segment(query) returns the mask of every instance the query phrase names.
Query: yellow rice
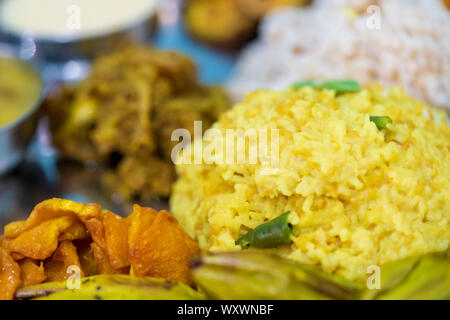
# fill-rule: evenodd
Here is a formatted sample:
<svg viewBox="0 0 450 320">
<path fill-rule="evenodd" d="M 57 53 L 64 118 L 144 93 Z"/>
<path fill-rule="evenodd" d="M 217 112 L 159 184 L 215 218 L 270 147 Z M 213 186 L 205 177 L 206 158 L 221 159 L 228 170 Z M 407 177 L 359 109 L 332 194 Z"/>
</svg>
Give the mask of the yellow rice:
<svg viewBox="0 0 450 320">
<path fill-rule="evenodd" d="M 377 85 L 371 85 L 356 93 L 350 93 L 336 96 L 333 91 L 318 91 L 308 88 L 278 92 L 262 90 L 248 94 L 244 100 L 222 116 L 214 127 L 223 131 L 227 128 L 258 129 L 262 128 L 279 129 L 280 171 L 274 175 L 260 175 L 261 166 L 252 164 L 205 164 L 177 165 L 177 171 L 180 177 L 175 185 L 170 208 L 188 232 L 198 239 L 203 250 L 239 250 L 234 241 L 253 228 L 290 210 L 290 222 L 293 226 L 292 243 L 278 249 L 280 254 L 295 260 L 319 265 L 327 272 L 336 273 L 355 280 L 365 280 L 368 265 L 380 265 L 406 256 L 448 249 L 450 236 L 450 131 L 445 114 L 409 97 L 399 86 L 389 90 Z M 381 132 L 370 119 L 369 115 L 388 115 L 394 122 Z"/>
</svg>

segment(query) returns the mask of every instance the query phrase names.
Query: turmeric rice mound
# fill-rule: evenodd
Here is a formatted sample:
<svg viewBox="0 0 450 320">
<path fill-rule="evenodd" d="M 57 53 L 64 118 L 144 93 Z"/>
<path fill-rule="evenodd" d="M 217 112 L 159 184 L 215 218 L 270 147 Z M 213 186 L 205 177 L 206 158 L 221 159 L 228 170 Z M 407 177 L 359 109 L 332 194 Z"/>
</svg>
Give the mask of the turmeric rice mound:
<svg viewBox="0 0 450 320">
<path fill-rule="evenodd" d="M 231 110 L 222 115 L 213 127 L 224 132 L 226 128 L 257 129 L 279 129 L 279 171 L 271 175 L 262 175 L 262 164 L 181 164 L 176 167 L 179 175 L 171 200 L 171 209 L 187 232 L 198 239 L 201 248 L 214 251 L 227 250 L 241 250 L 234 242 L 249 230 L 290 210 L 289 221 L 293 225 L 292 243 L 276 249 L 281 255 L 299 261 L 319 265 L 326 271 L 360 281 L 366 280 L 368 265 L 379 265 L 408 256 L 434 251 L 446 250 L 449 246 L 450 232 L 450 131 L 445 114 L 409 97 L 401 88 L 386 89 L 378 85 L 371 85 L 357 92 L 340 94 L 327 90 L 319 91 L 311 88 L 291 89 L 280 92 L 262 90 L 251 93 Z M 390 117 L 393 122 L 381 131 L 370 119 L 371 115 Z M 209 146 L 204 140 L 203 150 Z"/>
</svg>

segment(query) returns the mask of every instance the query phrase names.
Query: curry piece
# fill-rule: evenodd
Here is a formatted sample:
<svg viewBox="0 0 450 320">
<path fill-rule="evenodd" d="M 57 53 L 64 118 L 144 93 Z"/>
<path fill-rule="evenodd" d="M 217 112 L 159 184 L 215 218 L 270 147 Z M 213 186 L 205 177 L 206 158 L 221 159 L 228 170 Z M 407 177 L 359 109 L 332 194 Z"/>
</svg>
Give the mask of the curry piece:
<svg viewBox="0 0 450 320">
<path fill-rule="evenodd" d="M 178 52 L 162 51 L 147 47 L 130 47 L 121 51 L 107 55 L 94 62 L 90 76 L 85 80 L 74 86 L 65 86 L 56 91 L 46 100 L 45 105 L 49 118 L 54 143 L 63 157 L 73 159 L 86 164 L 94 162 L 101 164 L 104 169 L 102 180 L 107 187 L 128 199 L 140 199 L 155 196 L 168 197 L 176 177 L 171 157 L 171 149 L 174 144 L 171 140 L 171 133 L 177 128 L 187 128 L 193 136 L 194 120 L 202 121 L 204 131 L 217 119 L 218 115 L 229 107 L 229 100 L 221 88 L 204 86 L 197 82 L 196 67 L 192 60 Z"/>
</svg>

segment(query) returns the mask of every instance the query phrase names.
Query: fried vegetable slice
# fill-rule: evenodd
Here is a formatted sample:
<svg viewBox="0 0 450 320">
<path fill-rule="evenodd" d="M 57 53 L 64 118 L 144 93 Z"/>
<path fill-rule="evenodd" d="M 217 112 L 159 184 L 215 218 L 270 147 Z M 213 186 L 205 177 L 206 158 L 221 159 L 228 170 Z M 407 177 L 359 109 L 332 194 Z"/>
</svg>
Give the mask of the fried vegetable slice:
<svg viewBox="0 0 450 320">
<path fill-rule="evenodd" d="M 57 249 L 54 253 L 51 258 L 44 262 L 44 268 L 48 281 L 60 281 L 65 280 L 71 275 L 67 271 L 69 266 L 76 266 L 80 268 L 80 276 L 83 277 L 84 275 L 80 262 L 76 248 L 71 241 L 64 241 L 60 243 Z"/>
<path fill-rule="evenodd" d="M 129 245 L 130 255 L 133 255 L 132 249 L 138 241 L 140 235 L 150 228 L 159 212 L 151 208 L 143 207 L 137 205 L 133 205 L 133 213 L 128 217 L 130 221 L 129 238 L 128 237 Z"/>
<path fill-rule="evenodd" d="M 18 261 L 26 258 L 25 256 L 19 253 L 14 252 L 10 252 L 10 245 L 12 240 L 8 239 L 7 239 L 4 237 L 2 237 L 2 239 L 0 242 L 0 247 L 2 247 L 8 251 L 12 258 L 16 261 Z"/>
<path fill-rule="evenodd" d="M 178 280 L 189 284 L 189 261 L 199 250 L 197 243 L 184 232 L 175 219 L 166 211 L 159 212 L 150 208 L 145 208 L 135 205 L 133 213 L 128 218 L 123 218 L 110 211 L 101 209 L 99 205 L 86 205 L 58 199 L 52 199 L 36 206 L 28 220 L 8 225 L 8 233 L 10 237 L 0 236 L 0 247 L 2 251 L 0 282 L 8 281 L 10 288 L 3 294 L 5 298 L 11 299 L 14 292 L 22 283 L 27 286 L 50 281 L 64 281 L 72 275 L 68 267 L 75 266 L 79 268 L 80 277 L 101 274 L 131 274 L 141 276 L 155 276 L 171 280 Z M 13 277 L 16 272 L 18 280 Z M 15 260 L 21 260 L 18 264 Z"/>
<path fill-rule="evenodd" d="M 100 246 L 95 243 L 92 243 L 91 246 L 98 270 L 100 274 L 128 274 L 129 272 L 129 268 L 125 267 L 126 268 L 117 269 L 113 268 L 113 267 L 110 262 L 107 254 Z"/>
<path fill-rule="evenodd" d="M 44 271 L 44 266 L 42 261 L 40 262 L 35 261 L 29 258 L 27 258 L 19 262 L 21 270 L 21 276 L 22 286 L 28 286 L 38 284 L 43 282 L 47 279 Z"/>
<path fill-rule="evenodd" d="M 106 247 L 106 251 L 108 255 L 111 266 L 115 269 L 119 269 L 130 265 L 129 259 L 128 246 L 128 226 L 129 228 L 128 220 L 121 217 L 109 211 L 105 210 L 103 217 L 103 224 L 105 232 Z"/>
<path fill-rule="evenodd" d="M 85 276 L 90 276 L 99 274 L 99 272 L 91 245 L 91 239 L 87 240 L 77 241 L 73 244 L 77 247 L 77 250 L 80 261 L 81 266 Z"/>
<path fill-rule="evenodd" d="M 20 272 L 21 274 L 20 266 L 14 260 L 5 248 L 0 247 L 0 300 L 9 300 L 13 299 L 16 290 L 21 284 Z"/>
<path fill-rule="evenodd" d="M 92 218 L 86 222 L 86 226 L 94 242 L 102 248 L 106 248 L 106 243 L 104 227 L 101 220 L 97 218 Z"/>
<path fill-rule="evenodd" d="M 58 240 L 60 241 L 71 240 L 69 241 L 88 239 L 91 237 L 90 234 L 85 226 L 82 222 L 76 222 L 66 230 L 60 235 Z"/>
<path fill-rule="evenodd" d="M 188 236 L 182 229 L 175 218 L 166 211 L 157 212 L 148 210 L 135 205 L 131 223 L 129 240 L 130 250 L 130 258 L 132 274 L 138 276 L 149 276 L 160 277 L 171 280 L 177 280 L 186 283 L 190 283 L 190 278 L 189 261 L 200 251 L 197 243 Z"/>
<path fill-rule="evenodd" d="M 46 221 L 66 216 L 76 216 L 84 222 L 91 218 L 99 217 L 101 212 L 99 204 L 85 204 L 63 199 L 54 198 L 54 199 L 47 200 L 40 203 L 35 207 L 26 221 L 19 221 L 13 222 L 5 226 L 4 231 L 4 236 L 7 238 L 16 238 L 22 233 L 33 228 L 38 225 Z"/>
<path fill-rule="evenodd" d="M 51 256 L 58 246 L 58 239 L 61 233 L 68 229 L 75 222 L 75 218 L 72 216 L 63 216 L 55 219 L 48 220 L 24 232 L 14 239 L 10 241 L 9 246 L 10 253 L 11 252 L 22 254 L 23 256 L 37 260 L 43 260 Z"/>
</svg>

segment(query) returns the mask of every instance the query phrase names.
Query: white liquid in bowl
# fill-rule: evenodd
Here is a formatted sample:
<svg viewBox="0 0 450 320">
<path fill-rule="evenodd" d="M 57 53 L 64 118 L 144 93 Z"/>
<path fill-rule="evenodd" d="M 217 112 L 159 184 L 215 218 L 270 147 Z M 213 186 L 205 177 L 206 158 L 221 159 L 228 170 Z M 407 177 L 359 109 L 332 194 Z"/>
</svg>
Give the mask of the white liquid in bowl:
<svg viewBox="0 0 450 320">
<path fill-rule="evenodd" d="M 146 19 L 156 8 L 158 0 L 4 0 L 0 6 L 0 26 L 6 30 L 18 34 L 26 33 L 39 38 L 62 38 L 66 37 L 83 38 L 113 32 Z"/>
</svg>

